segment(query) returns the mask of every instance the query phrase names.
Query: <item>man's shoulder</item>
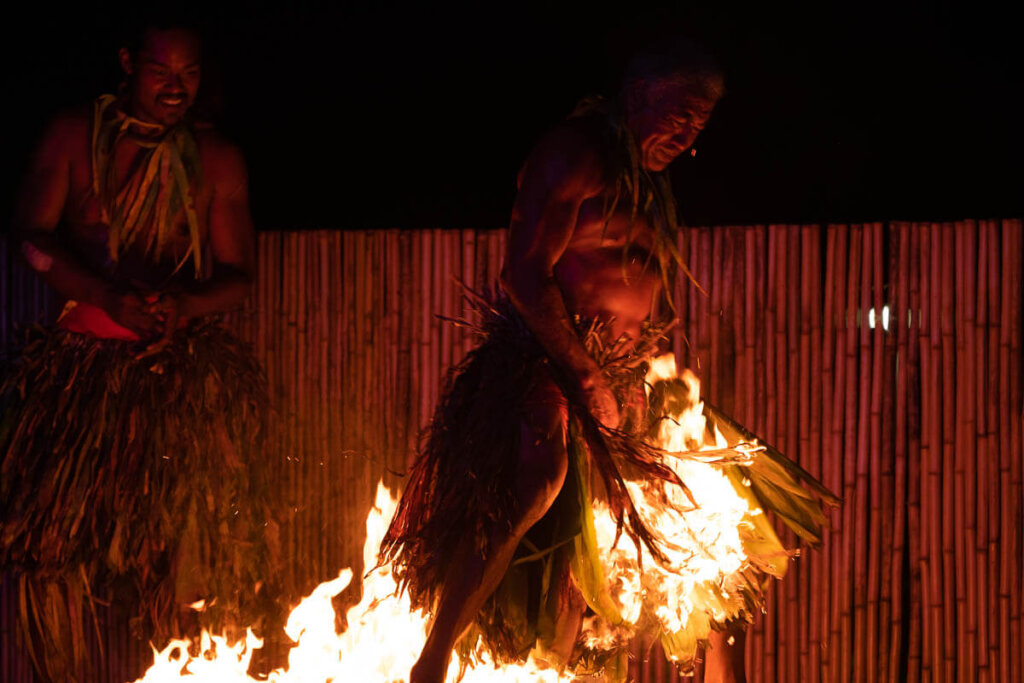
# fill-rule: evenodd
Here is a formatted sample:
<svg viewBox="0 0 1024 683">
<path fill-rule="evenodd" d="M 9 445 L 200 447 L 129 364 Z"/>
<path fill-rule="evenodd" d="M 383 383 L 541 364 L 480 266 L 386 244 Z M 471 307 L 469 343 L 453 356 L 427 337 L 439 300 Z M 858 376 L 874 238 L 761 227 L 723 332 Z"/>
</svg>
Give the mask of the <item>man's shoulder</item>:
<svg viewBox="0 0 1024 683">
<path fill-rule="evenodd" d="M 234 176 L 240 173 L 245 173 L 245 164 L 243 155 L 239 146 L 221 133 L 213 125 L 203 122 L 196 122 L 193 127 L 203 165 L 204 174 L 213 174 L 215 180 L 220 175 Z"/>
<path fill-rule="evenodd" d="M 610 152 L 606 126 L 596 117 L 586 116 L 568 118 L 553 126 L 541 139 L 536 148 L 551 152 L 577 157 L 589 161 L 604 160 Z"/>
<path fill-rule="evenodd" d="M 93 111 L 91 105 L 81 105 L 63 110 L 50 118 L 43 133 L 43 140 L 49 142 L 61 142 L 65 143 L 87 141 L 91 138 Z"/>
<path fill-rule="evenodd" d="M 236 155 L 241 153 L 239 147 L 225 136 L 210 123 L 202 121 L 192 123 L 192 129 L 202 154 L 221 155 Z"/>
<path fill-rule="evenodd" d="M 611 152 L 605 133 L 599 122 L 592 117 L 574 117 L 561 122 L 548 130 L 532 150 L 522 172 L 542 170 L 548 177 L 581 182 L 596 192 L 606 182 Z"/>
</svg>

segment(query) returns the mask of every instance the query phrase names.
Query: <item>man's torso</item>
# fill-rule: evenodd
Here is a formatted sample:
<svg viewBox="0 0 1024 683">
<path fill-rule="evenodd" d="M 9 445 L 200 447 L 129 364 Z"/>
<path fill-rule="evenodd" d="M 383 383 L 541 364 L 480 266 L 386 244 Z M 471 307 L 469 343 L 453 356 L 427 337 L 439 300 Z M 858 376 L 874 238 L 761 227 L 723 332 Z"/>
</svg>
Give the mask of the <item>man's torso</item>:
<svg viewBox="0 0 1024 683">
<path fill-rule="evenodd" d="M 65 242 L 90 268 L 115 282 L 121 282 L 143 291 L 167 289 L 194 279 L 196 274 L 189 259 L 185 258 L 193 241 L 184 210 L 179 210 L 172 220 L 173 227 L 160 253 L 146 247 L 156 226 L 152 218 L 144 224 L 140 234 L 120 250 L 116 261 L 111 258 L 108 244 L 110 229 L 104 220 L 100 201 L 94 192 L 91 142 L 90 117 L 83 117 L 81 131 L 70 144 L 70 172 L 68 194 L 63 216 Z M 146 150 L 130 132 L 116 144 L 111 156 L 115 191 L 119 192 L 144 161 Z M 212 196 L 212 184 L 208 176 L 204 183 L 192 182 L 191 190 L 199 226 L 200 246 L 206 243 L 208 236 L 208 213 Z M 204 170 L 215 166 L 216 144 L 213 131 L 197 131 L 200 161 Z"/>
<path fill-rule="evenodd" d="M 615 335 L 625 333 L 635 337 L 639 335 L 641 324 L 650 318 L 662 284 L 661 266 L 654 252 L 653 220 L 639 207 L 634 210 L 631 196 L 618 196 L 614 211 L 609 216 L 607 208 L 614 199 L 616 168 L 609 162 L 608 182 L 603 192 L 582 202 L 569 243 L 553 269 L 569 311 L 588 317 L 611 320 Z M 605 159 L 616 151 L 596 140 Z"/>
</svg>

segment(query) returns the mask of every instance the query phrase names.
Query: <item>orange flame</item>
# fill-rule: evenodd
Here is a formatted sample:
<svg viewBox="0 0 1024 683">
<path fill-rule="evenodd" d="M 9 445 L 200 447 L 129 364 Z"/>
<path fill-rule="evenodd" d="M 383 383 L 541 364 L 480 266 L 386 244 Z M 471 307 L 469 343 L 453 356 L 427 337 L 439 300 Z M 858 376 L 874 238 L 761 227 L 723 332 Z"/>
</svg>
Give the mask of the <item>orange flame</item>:
<svg viewBox="0 0 1024 683">
<path fill-rule="evenodd" d="M 254 650 L 262 647 L 263 641 L 249 630 L 244 641 L 229 643 L 222 637 L 203 632 L 196 656 L 189 654 L 191 643 L 186 640 L 174 640 L 162 650 L 154 650 L 154 663 L 136 683 L 170 683 L 177 680 L 195 683 L 247 683 L 265 680 L 275 683 L 326 683 L 334 681 L 358 681 L 362 683 L 399 683 L 405 680 L 425 642 L 428 623 L 427 614 L 412 609 L 407 595 L 399 595 L 397 582 L 388 564 L 369 572 L 363 579 L 363 593 L 360 602 L 346 612 L 348 627 L 342 634 L 335 631 L 335 613 L 330 599 L 348 587 L 353 571 L 345 568 L 336 579 L 319 584 L 289 615 L 284 632 L 296 643 L 289 652 L 287 668 L 272 671 L 266 679 L 253 678 L 247 673 Z M 542 670 L 531 660 L 524 665 L 497 668 L 489 654 L 478 645 L 478 651 L 462 681 L 466 683 L 551 683 L 571 679 L 551 670 Z M 397 506 L 397 500 L 381 482 L 378 487 L 375 503 L 366 520 L 367 535 L 364 547 L 364 567 L 377 566 L 376 551 Z M 461 662 L 454 656 L 446 679 L 453 683 L 457 680 Z"/>
<path fill-rule="evenodd" d="M 662 417 L 655 444 L 669 453 L 665 461 L 688 486 L 696 507 L 681 488 L 663 481 L 627 481 L 633 502 L 649 527 L 663 537 L 668 563 L 655 563 L 649 555 L 639 564 L 635 547 L 618 539 L 616 524 L 606 505 L 594 502 L 597 542 L 608 582 L 623 622 L 614 628 L 598 627 L 588 634 L 588 645 L 603 648 L 631 637 L 644 621 L 655 621 L 659 631 L 677 640 L 668 655 L 677 659 L 693 657 L 697 642 L 706 638 L 713 622 L 722 623 L 741 612 L 745 604 L 739 589 L 746 580 L 741 572 L 748 564 L 742 536 L 745 529 L 752 530 L 751 518 L 763 513 L 737 492 L 736 488 L 719 467 L 702 459 L 701 453 L 730 454 L 730 462 L 749 462 L 759 449 L 755 444 L 728 444 L 715 427 L 711 431 L 712 440 L 705 441 L 708 428 L 699 394 L 699 381 L 688 369 L 678 375 L 674 355 L 666 354 L 653 360 L 646 378 L 649 393 L 657 384 L 681 379 L 680 396 L 683 411 Z"/>
</svg>

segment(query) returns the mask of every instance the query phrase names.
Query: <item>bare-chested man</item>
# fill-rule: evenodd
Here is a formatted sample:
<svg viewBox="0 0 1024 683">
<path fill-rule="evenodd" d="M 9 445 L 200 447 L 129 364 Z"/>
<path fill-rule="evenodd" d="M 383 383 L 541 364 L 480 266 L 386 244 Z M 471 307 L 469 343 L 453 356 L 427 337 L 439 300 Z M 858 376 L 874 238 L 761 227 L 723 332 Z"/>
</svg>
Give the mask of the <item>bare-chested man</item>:
<svg viewBox="0 0 1024 683">
<path fill-rule="evenodd" d="M 722 77 L 710 61 L 691 45 L 680 43 L 641 55 L 633 61 L 616 100 L 598 104 L 560 124 L 535 147 L 521 170 L 501 285 L 544 359 L 520 383 L 514 368 L 496 373 L 500 380 L 467 380 L 490 372 L 481 368 L 504 362 L 487 354 L 501 333 L 489 330 L 490 339 L 462 369 L 434 419 L 426 455 L 421 454 L 386 546 L 397 559 L 415 599 L 433 610 L 434 618 L 425 647 L 411 674 L 410 683 L 442 683 L 454 645 L 480 617 L 482 609 L 502 582 L 514 558 L 521 557 L 524 536 L 549 512 L 562 492 L 570 466 L 569 424 L 574 404 L 608 428 L 619 427 L 631 405 L 610 386 L 607 374 L 581 339 L 580 320 L 604 321 L 603 339 L 641 338 L 663 292 L 663 268 L 672 266 L 664 241 L 675 239 L 674 204 L 664 194 L 669 185 L 660 172 L 693 145 L 722 92 Z M 452 440 L 474 441 L 475 403 L 508 389 L 498 384 L 521 385 L 524 396 L 506 400 L 504 419 L 517 423 L 507 439 L 515 443 L 514 465 L 495 478 L 512 492 L 511 515 L 496 514 L 485 501 L 464 503 L 484 507 L 486 541 L 474 540 L 471 524 L 445 496 L 462 501 L 459 477 L 489 488 L 486 472 L 501 465 L 446 465 L 445 447 L 460 448 L 437 433 L 459 432 Z M 545 645 L 556 664 L 569 662 L 586 605 L 572 586 L 560 599 Z M 743 681 L 742 642 L 714 634 L 706 672 L 708 681 Z M 457 527 L 466 540 L 446 555 L 446 539 L 436 537 L 438 551 L 423 539 L 446 534 L 433 524 Z M 455 457 L 478 462 L 490 456 L 469 445 Z M 444 566 L 435 569 L 431 553 L 439 555 Z M 514 344 L 508 352 L 496 351 L 492 356 L 516 355 Z M 440 582 L 436 590 L 422 584 Z"/>
<path fill-rule="evenodd" d="M 57 117 L 46 131 L 29 170 L 15 218 L 13 234 L 24 260 L 66 303 L 56 328 L 32 340 L 2 390 L 7 430 L 0 435 L 4 456 L 0 489 L 0 567 L 27 575 L 24 590 L 40 616 L 41 666 L 53 680 L 92 679 L 96 672 L 63 656 L 85 654 L 79 643 L 93 596 L 136 608 L 141 636 L 172 632 L 184 606 L 196 600 L 217 598 L 215 610 L 238 610 L 266 577 L 268 560 L 264 529 L 274 527 L 255 495 L 262 478 L 257 442 L 266 389 L 262 372 L 244 346 L 207 316 L 237 307 L 250 292 L 255 259 L 246 170 L 240 151 L 191 114 L 201 77 L 201 44 L 192 29 L 150 25 L 118 54 L 127 81 L 120 94 Z"/>
<path fill-rule="evenodd" d="M 185 29 L 145 30 L 136 53 L 122 47 L 118 57 L 129 83 L 127 95 L 110 101 L 103 113 L 125 127 L 123 133 L 106 138 L 108 149 L 94 149 L 95 108 L 70 112 L 56 119 L 45 134 L 26 181 L 15 226 L 26 261 L 60 295 L 79 304 L 62 323 L 66 328 L 110 337 L 152 339 L 191 318 L 235 308 L 250 292 L 253 264 L 253 231 L 249 212 L 246 168 L 240 151 L 217 134 L 208 124 L 187 120 L 199 88 L 202 50 L 196 33 Z M 189 150 L 187 139 L 177 151 L 180 166 L 188 166 L 190 152 L 202 170 L 188 180 L 194 220 L 182 206 L 160 226 L 160 216 L 141 217 L 134 235 L 121 235 L 119 253 L 112 252 L 110 233 L 114 212 L 129 213 L 130 207 L 104 206 L 104 195 L 121 193 L 150 157 L 149 152 L 177 128 L 188 125 L 197 150 Z M 166 169 L 158 169 L 155 191 L 177 188 L 173 159 Z M 196 278 L 196 264 L 205 262 L 205 249 L 210 248 L 210 278 Z M 107 178 L 95 178 L 94 160 L 103 158 Z M 166 233 L 164 243 L 157 249 L 150 239 L 159 231 Z"/>
</svg>

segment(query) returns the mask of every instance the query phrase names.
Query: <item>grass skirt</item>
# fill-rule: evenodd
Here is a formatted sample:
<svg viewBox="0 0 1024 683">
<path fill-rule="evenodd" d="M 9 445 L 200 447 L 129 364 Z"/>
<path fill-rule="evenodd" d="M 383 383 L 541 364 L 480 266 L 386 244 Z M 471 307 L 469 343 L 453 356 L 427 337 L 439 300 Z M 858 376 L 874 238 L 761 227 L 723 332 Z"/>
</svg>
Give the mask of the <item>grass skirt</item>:
<svg viewBox="0 0 1024 683">
<path fill-rule="evenodd" d="M 138 345 L 62 331 L 31 328 L 25 348 L 8 369 L 0 391 L 0 567 L 19 582 L 23 634 L 39 669 L 55 680 L 88 679 L 97 664 L 84 662 L 85 629 L 97 624 L 97 606 L 108 602 L 128 611 L 137 636 L 156 639 L 188 629 L 186 604 L 204 598 L 209 606 L 203 624 L 256 623 L 262 610 L 256 588 L 268 578 L 274 523 L 268 512 L 260 442 L 267 401 L 265 375 L 245 344 L 209 320 L 178 332 L 168 346 L 147 358 L 137 359 Z"/>
</svg>

